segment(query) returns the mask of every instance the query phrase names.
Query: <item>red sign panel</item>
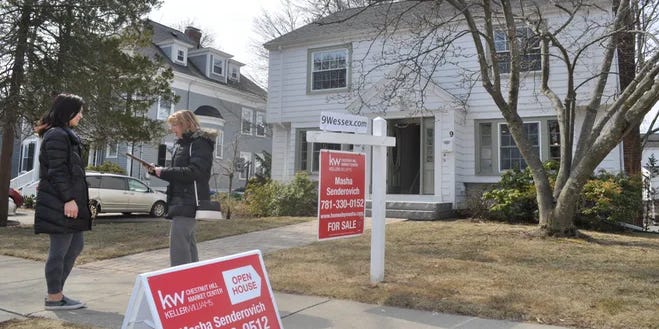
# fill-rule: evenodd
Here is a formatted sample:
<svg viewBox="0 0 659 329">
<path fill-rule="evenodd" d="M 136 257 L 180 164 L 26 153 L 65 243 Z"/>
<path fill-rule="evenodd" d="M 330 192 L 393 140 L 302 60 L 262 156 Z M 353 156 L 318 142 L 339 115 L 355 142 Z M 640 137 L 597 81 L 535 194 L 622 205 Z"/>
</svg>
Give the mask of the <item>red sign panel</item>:
<svg viewBox="0 0 659 329">
<path fill-rule="evenodd" d="M 365 197 L 365 154 L 361 153 L 321 150 L 320 155 L 319 194 L 318 210 L 319 224 L 319 239 L 325 239 L 357 235 L 362 234 L 364 227 Z"/>
<path fill-rule="evenodd" d="M 172 328 L 178 329 L 185 328 L 209 329 L 214 328 L 241 329 L 277 329 L 282 328 L 278 313 L 260 253 L 242 254 L 237 257 L 151 276 L 147 278 L 150 293 L 163 329 Z"/>
</svg>

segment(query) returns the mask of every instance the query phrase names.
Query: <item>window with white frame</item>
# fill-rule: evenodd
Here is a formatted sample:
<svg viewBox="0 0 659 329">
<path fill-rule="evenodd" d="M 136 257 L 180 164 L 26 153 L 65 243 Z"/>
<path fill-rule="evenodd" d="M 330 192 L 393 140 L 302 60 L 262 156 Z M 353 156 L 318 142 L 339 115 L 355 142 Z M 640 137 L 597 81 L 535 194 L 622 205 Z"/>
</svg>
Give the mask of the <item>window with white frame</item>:
<svg viewBox="0 0 659 329">
<path fill-rule="evenodd" d="M 172 60 L 176 63 L 184 65 L 187 65 L 187 51 L 188 50 L 183 47 L 177 45 L 173 45 L 172 48 L 172 52 L 173 52 L 172 56 Z"/>
<path fill-rule="evenodd" d="M 224 65 L 225 61 L 221 58 L 216 56 L 213 56 L 212 63 L 212 73 L 219 75 L 224 75 Z"/>
<path fill-rule="evenodd" d="M 20 167 L 22 172 L 31 171 L 34 167 L 34 163 L 36 144 L 35 142 L 31 142 L 22 146 L 22 152 L 21 163 Z"/>
<path fill-rule="evenodd" d="M 264 171 L 264 166 L 263 161 L 264 157 L 263 153 L 257 153 L 259 154 L 255 154 L 254 165 L 254 174 L 257 175 L 263 175 Z"/>
<path fill-rule="evenodd" d="M 157 163 L 158 166 L 165 167 L 171 166 L 172 161 L 172 157 L 174 149 L 174 145 L 170 142 L 165 144 L 161 144 L 158 146 Z"/>
<path fill-rule="evenodd" d="M 248 152 L 240 152 L 240 157 L 242 160 L 243 168 L 241 168 L 240 172 L 239 179 L 244 180 L 248 178 L 248 176 L 252 174 L 250 169 L 252 165 L 252 154 Z"/>
<path fill-rule="evenodd" d="M 223 157 L 224 137 L 224 135 L 223 130 L 217 130 L 218 134 L 216 138 L 215 153 L 215 157 L 218 158 L 222 159 Z"/>
<path fill-rule="evenodd" d="M 265 117 L 265 113 L 261 112 L 256 112 L 256 119 L 255 123 L 256 127 L 256 133 L 255 131 L 256 136 L 264 137 L 266 133 Z"/>
<path fill-rule="evenodd" d="M 539 37 L 535 35 L 531 29 L 527 27 L 521 27 L 516 30 L 517 43 L 520 50 L 520 64 L 519 62 L 520 71 L 538 71 L 541 67 L 541 60 L 540 41 Z M 511 70 L 511 61 L 510 44 L 508 36 L 505 30 L 498 30 L 493 33 L 495 38 L 494 42 L 499 69 L 501 73 L 509 73 Z"/>
<path fill-rule="evenodd" d="M 158 120 L 166 120 L 173 111 L 174 105 L 172 101 L 166 100 L 162 98 L 159 98 L 158 104 L 157 117 Z"/>
<path fill-rule="evenodd" d="M 345 89 L 348 88 L 349 64 L 350 53 L 348 47 L 340 47 L 342 48 L 315 50 L 310 50 L 310 91 Z"/>
<path fill-rule="evenodd" d="M 548 139 L 549 147 L 548 145 L 549 151 L 549 160 L 560 161 L 560 134 L 558 122 L 557 120 L 548 120 L 547 125 L 548 123 L 548 135 L 549 133 Z"/>
<path fill-rule="evenodd" d="M 237 80 L 238 80 L 239 75 L 239 71 L 238 67 L 234 66 L 231 66 L 231 70 L 230 75 L 232 79 Z"/>
<path fill-rule="evenodd" d="M 161 167 L 167 166 L 167 145 L 165 144 L 160 144 L 158 147 L 157 162 L 155 163 L 159 166 L 163 166 Z"/>
<path fill-rule="evenodd" d="M 508 126 L 503 120 L 478 120 L 476 126 L 476 174 L 483 175 L 498 175 L 509 169 L 522 169 L 527 166 L 509 131 Z M 552 160 L 560 161 L 560 136 L 557 121 L 552 118 L 530 118 L 523 125 L 524 132 L 534 148 L 538 153 L 542 161 Z"/>
<path fill-rule="evenodd" d="M 119 146 L 117 143 L 111 143 L 107 145 L 106 150 L 106 158 L 117 158 L 118 154 L 118 150 Z"/>
<path fill-rule="evenodd" d="M 244 108 L 242 109 L 241 132 L 241 133 L 247 135 L 251 135 L 253 132 L 253 125 L 254 127 L 253 121 L 253 117 L 254 111 L 250 109 Z"/>
<path fill-rule="evenodd" d="M 305 171 L 313 173 L 317 173 L 319 170 L 319 155 L 321 149 L 334 150 L 349 150 L 347 145 L 344 149 L 341 144 L 327 143 L 309 143 L 306 139 L 306 132 L 311 129 L 300 129 L 297 134 L 296 143 L 297 147 L 296 154 L 296 170 Z"/>
</svg>

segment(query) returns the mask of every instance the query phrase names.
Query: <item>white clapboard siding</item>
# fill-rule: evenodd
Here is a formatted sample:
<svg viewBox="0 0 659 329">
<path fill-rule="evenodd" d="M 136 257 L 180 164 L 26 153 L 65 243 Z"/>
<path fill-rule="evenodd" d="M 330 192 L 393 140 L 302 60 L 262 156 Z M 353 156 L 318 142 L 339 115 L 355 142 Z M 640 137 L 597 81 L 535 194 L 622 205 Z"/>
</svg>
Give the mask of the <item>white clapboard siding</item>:
<svg viewBox="0 0 659 329">
<path fill-rule="evenodd" d="M 348 112 L 353 100 L 344 92 L 326 92 L 308 93 L 309 53 L 314 49 L 347 45 L 352 49 L 350 70 L 353 85 L 359 80 L 360 74 L 373 68 L 376 60 L 375 53 L 380 54 L 381 48 L 365 38 L 355 39 L 339 35 L 327 35 L 312 39 L 306 43 L 300 42 L 293 46 L 270 50 L 267 119 L 273 126 L 273 178 L 285 181 L 291 178 L 294 173 L 295 158 L 296 128 L 318 128 L 320 112 Z M 475 120 L 495 120 L 503 118 L 500 111 L 480 83 L 475 83 L 472 90 L 463 82 L 466 71 L 479 72 L 477 55 L 470 36 L 463 36 L 454 42 L 455 48 L 462 51 L 460 56 L 449 60 L 458 64 L 446 64 L 435 69 L 432 79 L 436 86 L 437 95 L 428 98 L 424 106 L 431 111 L 416 116 L 435 116 L 435 140 L 439 142 L 453 132 L 453 152 L 446 154 L 441 153 L 440 145 L 436 145 L 435 164 L 435 180 L 435 195 L 444 202 L 463 202 L 465 198 L 465 183 L 495 183 L 501 178 L 497 175 L 490 176 L 476 175 L 475 134 Z M 526 72 L 521 74 L 518 110 L 522 118 L 547 118 L 555 116 L 555 112 L 541 90 L 541 72 Z M 599 48 L 583 52 L 575 72 L 576 84 L 584 84 L 578 91 L 577 98 L 580 106 L 588 103 L 594 81 L 588 81 L 598 72 L 603 53 Z M 551 78 L 548 85 L 561 98 L 565 97 L 568 83 L 566 67 L 557 56 L 550 58 Z M 377 88 L 395 67 L 391 66 L 369 73 L 365 89 L 360 91 L 364 95 Z M 617 172 L 621 167 L 620 149 L 616 147 L 599 166 L 604 169 Z M 571 35 L 580 35 L 586 30 L 596 33 L 581 20 L 575 20 L 576 24 L 570 26 L 559 38 L 568 44 Z M 416 109 L 392 108 L 387 111 L 386 118 L 398 118 L 407 116 Z M 558 11 L 544 13 L 549 26 L 559 26 L 564 20 Z M 610 102 L 617 89 L 614 79 L 609 79 L 604 94 L 604 102 Z M 509 75 L 502 73 L 501 78 L 504 86 L 508 83 Z M 377 113 L 359 113 L 373 118 Z M 464 107 L 457 100 L 465 101 Z M 552 48 L 554 55 L 559 54 Z"/>
</svg>

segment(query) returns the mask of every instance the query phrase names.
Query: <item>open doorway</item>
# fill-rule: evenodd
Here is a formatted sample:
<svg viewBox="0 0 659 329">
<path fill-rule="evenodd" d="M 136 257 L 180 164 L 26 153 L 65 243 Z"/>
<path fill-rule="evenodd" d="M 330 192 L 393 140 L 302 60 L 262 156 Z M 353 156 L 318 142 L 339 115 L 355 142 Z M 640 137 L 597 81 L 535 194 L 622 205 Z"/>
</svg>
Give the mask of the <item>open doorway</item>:
<svg viewBox="0 0 659 329">
<path fill-rule="evenodd" d="M 388 120 L 388 135 L 396 138 L 396 146 L 388 149 L 387 159 L 388 163 L 387 168 L 388 187 L 387 194 L 419 194 L 420 190 L 421 170 L 420 172 L 421 132 L 421 118 L 406 118 L 404 119 L 394 119 Z"/>
</svg>

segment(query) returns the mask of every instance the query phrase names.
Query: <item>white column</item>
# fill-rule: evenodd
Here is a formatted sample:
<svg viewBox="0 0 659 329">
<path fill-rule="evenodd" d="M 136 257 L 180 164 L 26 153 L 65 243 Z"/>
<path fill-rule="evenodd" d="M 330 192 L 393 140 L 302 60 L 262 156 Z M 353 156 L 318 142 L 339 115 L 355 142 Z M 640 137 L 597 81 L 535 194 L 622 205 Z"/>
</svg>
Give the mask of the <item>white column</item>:
<svg viewBox="0 0 659 329">
<path fill-rule="evenodd" d="M 371 283 L 377 283 L 383 281 L 384 277 L 385 247 L 385 232 L 386 194 L 386 145 L 373 145 L 372 171 L 372 213 L 371 264 L 371 270 L 370 277 Z M 380 117 L 373 119 L 373 136 L 386 136 L 387 128 L 386 120 Z"/>
</svg>

